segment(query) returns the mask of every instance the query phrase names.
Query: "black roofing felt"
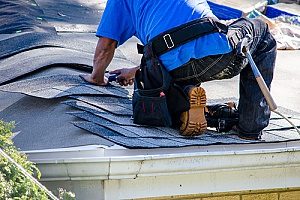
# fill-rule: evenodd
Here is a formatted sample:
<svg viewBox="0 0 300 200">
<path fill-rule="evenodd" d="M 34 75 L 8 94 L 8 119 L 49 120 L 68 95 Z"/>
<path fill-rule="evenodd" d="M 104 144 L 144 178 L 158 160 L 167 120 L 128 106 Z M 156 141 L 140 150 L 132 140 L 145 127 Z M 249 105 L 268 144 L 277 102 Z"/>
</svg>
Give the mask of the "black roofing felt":
<svg viewBox="0 0 300 200">
<path fill-rule="evenodd" d="M 5 34 L 9 34 L 13 33 L 26 31 L 45 32 L 50 32 L 55 33 L 55 29 L 48 24 L 46 20 L 44 20 L 44 14 L 43 10 L 39 8 L 39 7 L 34 0 L 0 0 L 0 33 Z"/>
<path fill-rule="evenodd" d="M 45 18 L 50 24 L 54 26 L 57 31 L 70 32 L 80 32 L 80 33 L 84 32 L 95 33 L 97 29 L 99 22 L 103 12 L 106 1 L 92 0 L 61 0 L 57 1 L 49 0 L 35 0 L 38 4 L 41 9 L 43 9 Z"/>
<path fill-rule="evenodd" d="M 104 8 L 100 6 L 101 1 L 96 1 L 86 0 L 82 1 L 74 0 L 62 0 L 58 1 L 48 0 L 35 0 L 38 4 L 40 8 L 44 10 L 44 15 L 46 20 L 53 24 L 53 22 L 59 22 L 64 25 L 67 24 L 93 24 L 98 25 L 101 16 Z M 95 28 L 93 31 L 95 32 Z"/>
</svg>

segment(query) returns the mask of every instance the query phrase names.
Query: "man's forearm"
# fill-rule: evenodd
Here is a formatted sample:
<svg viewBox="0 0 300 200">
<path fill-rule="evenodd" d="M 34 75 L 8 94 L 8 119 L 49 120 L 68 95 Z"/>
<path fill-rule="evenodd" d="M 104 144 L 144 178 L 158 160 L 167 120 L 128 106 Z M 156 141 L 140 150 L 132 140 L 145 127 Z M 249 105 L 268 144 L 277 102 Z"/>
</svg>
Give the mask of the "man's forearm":
<svg viewBox="0 0 300 200">
<path fill-rule="evenodd" d="M 103 37 L 99 38 L 98 42 L 94 56 L 93 69 L 92 74 L 86 75 L 81 76 L 84 80 L 88 82 L 96 85 L 103 86 L 107 85 L 108 81 L 109 80 L 105 77 L 104 77 L 106 69 L 109 65 L 114 55 L 115 50 L 117 43 L 117 41 L 108 38 Z M 127 86 L 128 85 L 132 85 L 134 80 L 135 74 L 139 67 L 134 67 L 132 68 L 128 68 L 118 69 L 110 72 L 118 74 L 117 81 L 121 85 Z"/>
<path fill-rule="evenodd" d="M 116 41 L 106 38 L 99 38 L 94 57 L 93 66 L 93 71 L 91 75 L 91 78 L 97 82 L 104 82 L 104 74 L 106 69 L 109 65 L 113 58 L 116 46 Z"/>
</svg>

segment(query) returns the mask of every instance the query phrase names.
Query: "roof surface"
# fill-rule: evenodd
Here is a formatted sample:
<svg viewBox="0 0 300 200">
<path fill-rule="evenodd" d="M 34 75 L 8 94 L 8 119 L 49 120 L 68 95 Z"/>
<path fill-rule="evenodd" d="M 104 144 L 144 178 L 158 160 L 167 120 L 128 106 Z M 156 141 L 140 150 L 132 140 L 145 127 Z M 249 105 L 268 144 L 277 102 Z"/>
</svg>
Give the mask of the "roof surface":
<svg viewBox="0 0 300 200">
<path fill-rule="evenodd" d="M 104 6 L 93 1 L 78 1 L 66 0 L 61 3 L 44 0 L 37 0 L 38 5 L 34 9 L 39 9 L 39 17 L 45 19 L 43 27 L 51 27 L 40 31 L 35 20 L 25 28 L 12 25 L 7 30 L 6 34 L 0 34 L 0 91 L 0 119 L 7 121 L 16 121 L 14 143 L 23 150 L 38 150 L 90 145 L 101 145 L 106 148 L 117 146 L 121 148 L 169 148 L 190 146 L 225 145 L 252 143 L 284 142 L 300 139 L 296 131 L 292 129 L 288 123 L 280 117 L 274 114 L 269 125 L 265 130 L 261 141 L 244 140 L 237 137 L 234 132 L 224 133 L 217 133 L 213 129 L 209 130 L 203 135 L 191 138 L 180 136 L 178 130 L 160 127 L 147 127 L 133 124 L 131 117 L 132 113 L 131 104 L 132 87 L 121 87 L 114 85 L 107 87 L 100 87 L 89 84 L 80 79 L 78 74 L 91 72 L 93 55 L 97 39 L 91 31 L 96 27 Z M 272 91 L 277 104 L 283 106 L 278 109 L 287 115 L 296 125 L 300 127 L 300 108 L 298 104 L 300 99 L 300 86 L 298 78 L 300 73 L 296 60 L 299 55 L 299 51 L 291 52 L 278 52 L 278 57 Z M 209 99 L 209 103 L 216 102 L 224 103 L 228 100 L 237 101 L 238 93 L 238 77 L 229 80 L 208 82 L 203 84 Z M 123 46 L 117 49 L 112 63 L 108 70 L 138 65 L 140 57 L 136 54 L 135 45 L 137 40 L 133 38 Z M 57 32 L 53 32 L 52 26 L 56 27 Z M 19 0 L 20 4 L 27 6 L 23 1 Z M 81 13 L 75 15 L 72 9 Z M 0 15 L 0 20 L 8 17 Z"/>
</svg>

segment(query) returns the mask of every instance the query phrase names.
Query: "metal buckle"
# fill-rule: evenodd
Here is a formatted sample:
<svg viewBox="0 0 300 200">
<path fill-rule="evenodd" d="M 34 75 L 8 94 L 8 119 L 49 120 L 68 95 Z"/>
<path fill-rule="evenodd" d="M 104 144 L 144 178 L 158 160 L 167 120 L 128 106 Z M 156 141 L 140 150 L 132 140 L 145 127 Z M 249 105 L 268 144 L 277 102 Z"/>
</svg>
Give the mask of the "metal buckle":
<svg viewBox="0 0 300 200">
<path fill-rule="evenodd" d="M 167 34 L 163 36 L 163 38 L 168 49 L 170 49 L 174 47 L 174 43 L 170 35 L 171 34 Z M 167 43 L 167 38 L 169 38 L 169 40 L 171 43 L 171 45 L 169 45 L 168 41 Z"/>
</svg>

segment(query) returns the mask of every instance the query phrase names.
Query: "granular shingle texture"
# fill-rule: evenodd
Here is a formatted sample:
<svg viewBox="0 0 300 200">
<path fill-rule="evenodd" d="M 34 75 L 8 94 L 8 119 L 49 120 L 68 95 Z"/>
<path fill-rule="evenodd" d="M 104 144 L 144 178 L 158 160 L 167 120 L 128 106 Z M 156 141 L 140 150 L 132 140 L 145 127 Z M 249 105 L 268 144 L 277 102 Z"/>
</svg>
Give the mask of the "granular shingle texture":
<svg viewBox="0 0 300 200">
<path fill-rule="evenodd" d="M 125 91 L 123 92 L 113 86 L 101 87 L 95 86 L 90 84 L 86 82 L 81 78 L 77 75 L 54 75 L 50 76 L 46 76 L 30 79 L 15 82 L 1 86 L 0 87 L 0 91 L 19 93 L 26 94 L 31 96 L 49 99 L 75 95 L 96 95 L 111 96 L 120 97 L 126 98 L 127 96 Z"/>
<path fill-rule="evenodd" d="M 92 68 L 92 64 L 93 54 L 89 53 L 82 52 L 61 48 L 46 47 L 44 48 L 33 49 L 29 51 L 22 52 L 4 59 L 0 60 L 0 74 L 4 74 L 6 76 L 0 76 L 0 85 L 6 82 L 11 81 L 19 77 L 29 74 L 38 70 L 42 70 L 58 64 L 63 64 L 69 68 L 80 69 L 84 71 L 91 72 Z"/>
</svg>

